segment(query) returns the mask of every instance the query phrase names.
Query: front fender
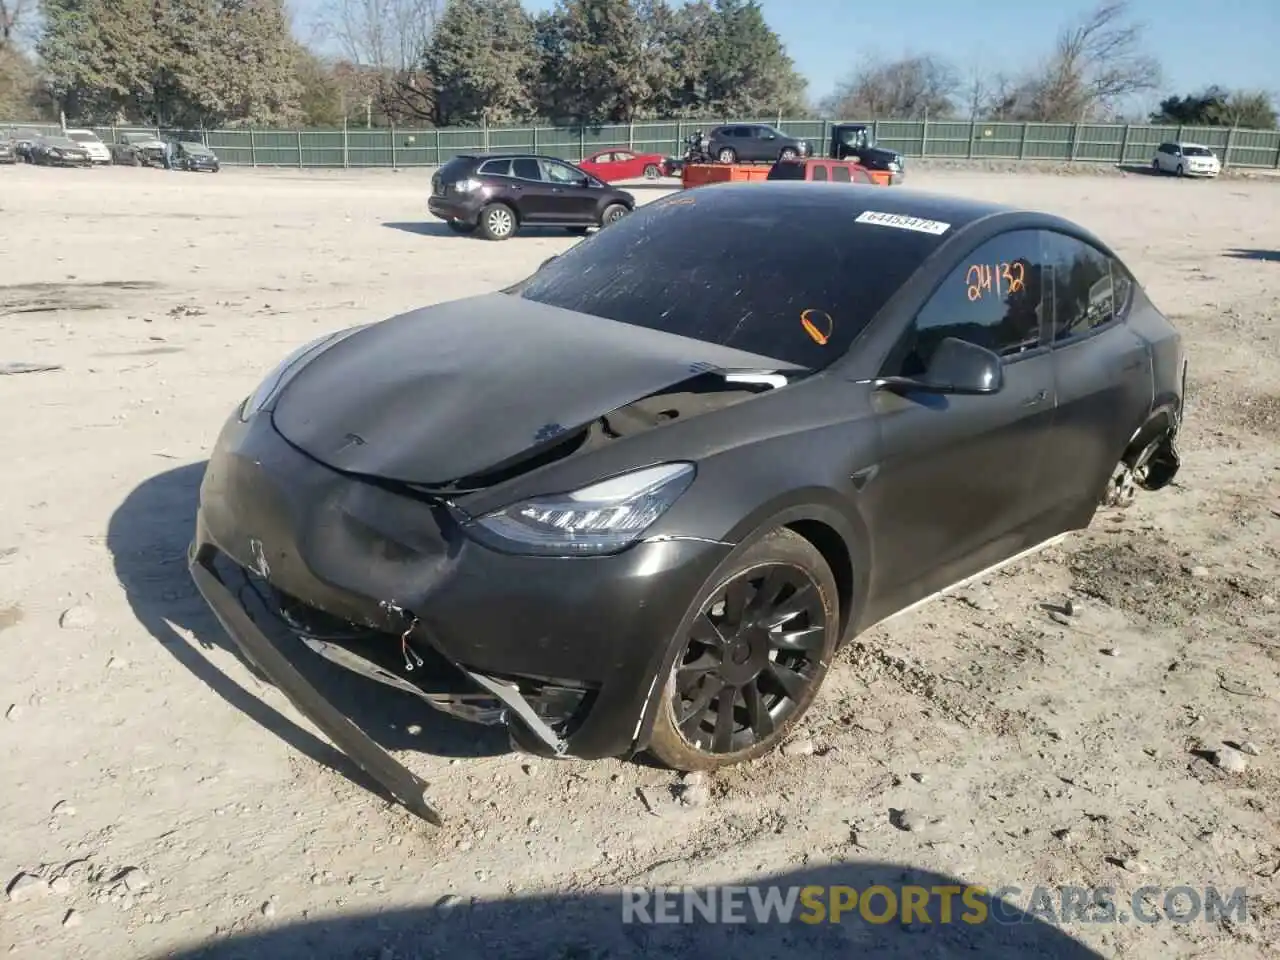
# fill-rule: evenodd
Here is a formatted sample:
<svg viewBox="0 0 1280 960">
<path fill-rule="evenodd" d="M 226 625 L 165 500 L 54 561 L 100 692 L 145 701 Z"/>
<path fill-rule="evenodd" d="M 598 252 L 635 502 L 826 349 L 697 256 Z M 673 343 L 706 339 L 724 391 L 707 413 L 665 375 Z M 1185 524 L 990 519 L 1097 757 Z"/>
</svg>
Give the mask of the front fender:
<svg viewBox="0 0 1280 960">
<path fill-rule="evenodd" d="M 850 516 L 847 511 L 839 508 L 840 498 L 835 492 L 820 488 L 804 488 L 761 505 L 736 526 L 726 540 L 735 544 L 735 548 L 717 567 L 708 580 L 713 580 L 729 569 L 745 549 L 771 531 L 783 526 L 793 527 L 807 523 L 820 523 L 839 535 L 848 554 L 852 573 L 847 611 L 841 611 L 844 626 L 839 644 L 843 645 L 855 634 L 860 618 L 858 614 L 859 599 L 865 596 L 870 560 L 865 526 L 859 516 Z M 638 753 L 647 748 L 656 719 L 664 680 L 672 669 L 693 611 L 692 605 L 676 634 L 672 637 L 655 673 L 650 679 L 650 687 L 636 729 L 633 751 Z"/>
</svg>

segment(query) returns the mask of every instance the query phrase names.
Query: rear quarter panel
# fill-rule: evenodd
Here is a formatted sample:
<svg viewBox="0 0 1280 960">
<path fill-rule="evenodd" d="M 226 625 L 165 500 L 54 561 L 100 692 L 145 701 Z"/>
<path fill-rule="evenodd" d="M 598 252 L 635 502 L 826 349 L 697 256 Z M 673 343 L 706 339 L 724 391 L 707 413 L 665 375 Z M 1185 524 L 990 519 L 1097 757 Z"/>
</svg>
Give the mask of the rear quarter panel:
<svg viewBox="0 0 1280 960">
<path fill-rule="evenodd" d="M 1139 288 L 1135 294 L 1128 321 L 1132 329 L 1150 345 L 1152 364 L 1153 394 L 1152 414 L 1164 412 L 1170 416 L 1173 427 L 1178 425 L 1184 400 L 1182 378 L 1185 348 L 1180 334 Z"/>
</svg>

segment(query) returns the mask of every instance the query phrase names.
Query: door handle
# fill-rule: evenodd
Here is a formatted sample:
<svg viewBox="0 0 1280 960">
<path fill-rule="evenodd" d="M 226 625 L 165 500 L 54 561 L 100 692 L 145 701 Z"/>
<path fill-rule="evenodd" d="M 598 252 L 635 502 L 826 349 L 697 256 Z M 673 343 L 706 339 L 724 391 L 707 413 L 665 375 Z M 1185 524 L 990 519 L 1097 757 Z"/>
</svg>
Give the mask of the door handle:
<svg viewBox="0 0 1280 960">
<path fill-rule="evenodd" d="M 1025 407 L 1035 406 L 1045 402 L 1048 398 L 1048 394 L 1046 390 L 1041 390 L 1030 397 L 1023 400 L 1021 405 Z"/>
</svg>

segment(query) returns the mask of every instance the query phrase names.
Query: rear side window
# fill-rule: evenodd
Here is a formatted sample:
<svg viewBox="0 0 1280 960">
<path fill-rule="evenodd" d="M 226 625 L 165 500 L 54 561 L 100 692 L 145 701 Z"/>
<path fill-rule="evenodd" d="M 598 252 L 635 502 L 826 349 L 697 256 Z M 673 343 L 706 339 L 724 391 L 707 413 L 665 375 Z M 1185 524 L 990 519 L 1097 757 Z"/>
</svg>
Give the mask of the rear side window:
<svg viewBox="0 0 1280 960">
<path fill-rule="evenodd" d="M 821 164 L 815 164 L 812 169 L 812 180 L 817 181 L 828 181 L 828 171 L 826 166 Z"/>
<path fill-rule="evenodd" d="M 485 175 L 504 176 L 511 176 L 511 162 L 508 158 L 503 160 L 495 160 L 486 162 L 480 167 L 478 172 Z"/>
<path fill-rule="evenodd" d="M 436 177 L 442 183 L 451 183 L 470 177 L 475 169 L 475 161 L 467 158 L 457 157 L 446 162 L 437 172 Z"/>
<path fill-rule="evenodd" d="M 1116 300 L 1111 258 L 1084 241 L 1054 232 L 1045 232 L 1046 263 L 1053 268 L 1052 301 L 1053 337 L 1056 342 L 1072 339 L 1109 324 L 1114 320 Z"/>
<path fill-rule="evenodd" d="M 543 179 L 541 166 L 535 158 L 518 158 L 512 161 L 512 172 L 515 177 L 530 180 L 539 181 Z"/>
<path fill-rule="evenodd" d="M 832 180 L 836 182 L 841 182 L 846 183 L 851 182 L 850 170 L 847 166 L 839 165 L 832 166 Z"/>
<path fill-rule="evenodd" d="M 1020 229 L 990 239 L 964 258 L 935 291 L 889 356 L 882 369 L 882 375 L 915 377 L 924 373 L 938 343 L 949 336 L 982 346 L 1009 360 L 1040 345 L 1044 280 L 1040 231 Z"/>
</svg>

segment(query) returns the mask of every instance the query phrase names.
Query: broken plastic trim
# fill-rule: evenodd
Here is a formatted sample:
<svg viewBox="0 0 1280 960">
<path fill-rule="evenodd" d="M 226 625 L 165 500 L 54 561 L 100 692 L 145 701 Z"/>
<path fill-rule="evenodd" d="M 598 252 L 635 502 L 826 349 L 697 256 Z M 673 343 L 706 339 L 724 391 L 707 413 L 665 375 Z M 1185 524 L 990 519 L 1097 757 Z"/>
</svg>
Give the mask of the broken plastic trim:
<svg viewBox="0 0 1280 960">
<path fill-rule="evenodd" d="M 219 576 L 212 565 L 216 549 L 212 545 L 192 543 L 188 557 L 190 573 L 199 591 L 227 633 L 248 659 L 280 689 L 299 711 L 309 718 L 337 747 L 381 785 L 408 810 L 429 823 L 440 827 L 444 818 L 425 796 L 429 785 L 393 757 L 319 693 L 260 630 Z"/>
<path fill-rule="evenodd" d="M 494 679 L 468 670 L 463 671 L 475 682 L 500 700 L 545 744 L 558 756 L 563 756 L 569 747 L 567 741 L 559 736 L 537 713 L 519 691 L 515 684 Z"/>
</svg>

